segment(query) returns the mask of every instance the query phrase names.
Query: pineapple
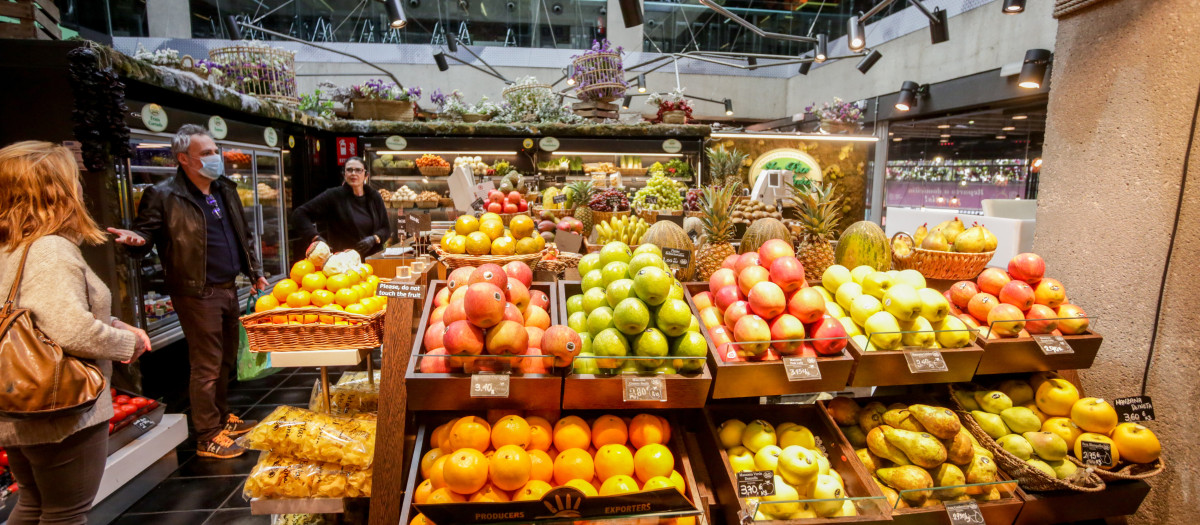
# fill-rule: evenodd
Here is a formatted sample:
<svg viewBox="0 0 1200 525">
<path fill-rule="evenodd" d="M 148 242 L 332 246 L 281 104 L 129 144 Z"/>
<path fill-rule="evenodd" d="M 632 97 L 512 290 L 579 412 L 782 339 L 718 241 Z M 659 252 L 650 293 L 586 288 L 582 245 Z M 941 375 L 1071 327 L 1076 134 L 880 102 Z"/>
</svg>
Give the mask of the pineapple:
<svg viewBox="0 0 1200 525">
<path fill-rule="evenodd" d="M 835 265 L 835 252 L 831 244 L 841 217 L 840 199 L 834 197 L 834 187 L 832 183 L 826 184 L 814 182 L 804 177 L 791 187 L 793 200 L 797 205 L 801 229 L 797 257 L 805 268 L 805 274 L 818 279 L 829 266 Z"/>
<path fill-rule="evenodd" d="M 736 150 L 726 150 L 722 144 L 715 148 L 706 149 L 710 165 L 710 171 L 711 183 L 721 185 L 727 185 L 735 183 L 742 183 L 741 169 L 749 155 Z"/>
<path fill-rule="evenodd" d="M 569 194 L 567 204 L 567 208 L 576 207 L 573 216 L 583 223 L 584 238 L 590 236 L 593 226 L 592 210 L 588 205 L 592 197 L 594 190 L 591 181 L 581 181 L 568 185 Z"/>
<path fill-rule="evenodd" d="M 734 226 L 730 216 L 733 208 L 734 196 L 740 185 L 737 181 L 721 186 L 714 185 L 704 188 L 701 205 L 704 241 L 698 253 L 700 280 L 707 281 L 715 271 L 719 269 L 725 258 L 736 253 L 731 243 L 734 235 Z"/>
</svg>

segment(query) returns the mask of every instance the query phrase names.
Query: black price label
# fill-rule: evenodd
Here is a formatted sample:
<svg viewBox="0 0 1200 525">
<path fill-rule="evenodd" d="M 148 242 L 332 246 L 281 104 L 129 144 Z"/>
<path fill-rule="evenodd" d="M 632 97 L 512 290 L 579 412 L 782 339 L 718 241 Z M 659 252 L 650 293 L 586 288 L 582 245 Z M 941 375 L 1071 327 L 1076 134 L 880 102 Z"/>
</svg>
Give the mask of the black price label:
<svg viewBox="0 0 1200 525">
<path fill-rule="evenodd" d="M 509 397 L 510 381 L 510 377 L 505 374 L 474 374 L 471 376 L 470 391 L 470 397 L 486 397 L 505 398 Z"/>
<path fill-rule="evenodd" d="M 556 173 L 553 178 L 554 179 L 554 183 L 559 184 L 566 184 L 566 175 L 565 171 L 560 173 Z"/>
<path fill-rule="evenodd" d="M 1153 421 L 1156 419 L 1153 405 L 1150 396 L 1136 396 L 1114 399 L 1113 405 L 1121 422 L 1138 422 Z"/>
<path fill-rule="evenodd" d="M 566 195 L 562 194 L 557 194 L 559 195 L 555 195 L 552 199 L 552 202 L 556 204 L 560 204 L 565 203 L 566 199 Z"/>
<path fill-rule="evenodd" d="M 663 248 L 663 261 L 670 267 L 678 269 L 684 269 L 690 267 L 692 255 L 692 250 L 673 248 Z"/>
<path fill-rule="evenodd" d="M 472 209 L 476 211 L 482 211 L 484 208 L 484 200 L 478 196 L 471 204 Z"/>
<path fill-rule="evenodd" d="M 636 401 L 654 401 L 667 402 L 667 394 L 664 379 L 660 377 L 623 377 L 623 398 L 625 402 Z"/>
<path fill-rule="evenodd" d="M 681 227 L 683 226 L 684 219 L 684 215 L 677 215 L 672 214 L 668 215 L 659 215 L 657 220 L 663 220 L 675 223 Z"/>
<path fill-rule="evenodd" d="M 1081 460 L 1085 465 L 1098 466 L 1108 466 L 1113 464 L 1112 457 L 1112 452 L 1110 444 L 1102 442 L 1086 440 L 1081 440 L 1080 444 L 1082 456 Z"/>
<path fill-rule="evenodd" d="M 132 425 L 142 430 L 143 431 L 147 431 L 151 429 L 156 426 L 156 423 L 152 420 L 146 417 L 142 417 L 132 422 Z"/>
<path fill-rule="evenodd" d="M 822 376 L 816 357 L 784 357 L 783 360 L 784 367 L 789 381 L 799 381 L 820 380 Z"/>
<path fill-rule="evenodd" d="M 405 299 L 422 300 L 425 296 L 425 285 L 390 282 L 380 282 L 377 287 L 377 296 Z"/>
<path fill-rule="evenodd" d="M 1045 355 L 1070 354 L 1074 353 L 1073 349 L 1063 336 L 1051 335 L 1033 335 L 1032 337 Z"/>
<path fill-rule="evenodd" d="M 736 481 L 738 496 L 742 498 L 755 497 L 761 498 L 762 497 L 775 495 L 776 491 L 774 480 L 774 471 L 764 470 L 762 471 L 741 471 L 736 474 Z"/>
<path fill-rule="evenodd" d="M 944 505 L 951 525 L 987 525 L 984 519 L 976 501 L 971 500 L 956 502 L 945 502 Z"/>
<path fill-rule="evenodd" d="M 431 223 L 431 218 L 429 214 L 423 213 L 416 213 L 414 214 L 404 214 L 408 216 L 405 222 L 405 233 L 408 235 L 413 236 L 421 232 L 429 230 Z"/>
<path fill-rule="evenodd" d="M 583 249 L 583 244 L 584 238 L 577 233 L 560 230 L 555 235 L 555 243 L 560 252 L 571 253 L 585 253 L 580 249 Z"/>
<path fill-rule="evenodd" d="M 657 205 L 658 201 L 658 197 L 653 195 L 650 195 L 646 197 L 645 201 L 647 205 Z"/>
<path fill-rule="evenodd" d="M 903 350 L 910 372 L 915 373 L 948 372 L 948 367 L 941 352 L 937 350 Z"/>
<path fill-rule="evenodd" d="M 682 189 L 678 191 L 681 198 L 682 197 L 686 198 L 687 190 Z"/>
</svg>

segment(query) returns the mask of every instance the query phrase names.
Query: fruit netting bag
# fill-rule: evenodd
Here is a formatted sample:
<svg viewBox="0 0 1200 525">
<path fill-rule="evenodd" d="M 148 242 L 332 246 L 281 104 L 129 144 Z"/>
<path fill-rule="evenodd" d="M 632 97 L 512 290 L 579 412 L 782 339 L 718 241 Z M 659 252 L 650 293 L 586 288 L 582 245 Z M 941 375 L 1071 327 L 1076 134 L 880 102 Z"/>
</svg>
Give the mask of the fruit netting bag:
<svg viewBox="0 0 1200 525">
<path fill-rule="evenodd" d="M 281 455 L 308 461 L 333 463 L 353 468 L 364 469 L 372 465 L 376 433 L 376 421 L 323 414 L 300 408 L 288 406 L 280 406 L 245 436 L 239 439 L 239 445 L 249 449 L 272 452 Z"/>
<path fill-rule="evenodd" d="M 261 454 L 258 462 L 249 475 L 244 485 L 243 496 L 248 499 L 261 498 L 278 499 L 313 498 L 370 497 L 372 473 L 370 469 L 361 470 L 346 469 L 338 464 L 301 461 L 274 453 Z"/>
<path fill-rule="evenodd" d="M 330 402 L 332 406 L 331 413 L 348 415 L 357 418 L 363 418 L 378 411 L 378 405 L 379 387 L 381 375 L 379 371 L 374 371 L 374 385 L 369 381 L 365 371 L 344 373 L 336 384 L 330 386 Z M 314 411 L 321 412 L 326 412 L 324 396 L 320 386 L 320 381 L 316 381 L 310 399 L 309 408 Z"/>
</svg>

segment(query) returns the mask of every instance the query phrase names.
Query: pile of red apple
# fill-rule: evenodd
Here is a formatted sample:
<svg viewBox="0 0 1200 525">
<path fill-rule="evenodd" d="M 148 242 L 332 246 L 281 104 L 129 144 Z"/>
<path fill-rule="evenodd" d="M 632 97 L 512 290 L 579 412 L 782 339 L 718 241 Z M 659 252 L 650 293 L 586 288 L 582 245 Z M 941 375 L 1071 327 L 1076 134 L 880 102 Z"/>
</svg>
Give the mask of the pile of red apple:
<svg viewBox="0 0 1200 525">
<path fill-rule="evenodd" d="M 116 389 L 110 389 L 110 394 L 112 397 L 112 406 L 114 414 L 110 420 L 109 429 L 110 433 L 116 429 L 124 421 L 147 411 L 152 410 L 158 406 L 158 402 L 152 399 L 142 397 L 119 394 Z"/>
<path fill-rule="evenodd" d="M 781 356 L 815 357 L 841 354 L 847 343 L 847 333 L 839 320 L 827 315 L 823 297 L 807 285 L 804 268 L 789 243 L 775 239 L 766 242 L 755 252 L 729 256 L 723 261 L 722 268 L 714 272 L 709 281 L 709 291 L 693 296 L 701 322 L 707 329 L 720 357 L 726 362 L 750 360 L 761 361 L 779 360 Z"/>
<path fill-rule="evenodd" d="M 1035 334 L 1078 335 L 1087 332 L 1089 321 L 1082 308 L 1069 303 L 1064 286 L 1055 279 L 1044 277 L 1045 262 L 1038 254 L 1025 253 L 1015 256 L 1008 264 L 1007 269 L 987 268 L 973 281 L 959 281 L 944 293 L 951 303 L 951 311 L 972 328 L 979 328 L 989 339 L 1027 337 Z"/>
<path fill-rule="evenodd" d="M 573 359 L 582 349 L 582 341 L 578 334 L 565 325 L 551 325 L 548 296 L 544 292 L 530 289 L 533 275 L 529 265 L 514 261 L 505 265 L 485 264 L 478 267 L 462 267 L 455 269 L 434 296 L 434 310 L 429 314 L 428 325 L 423 337 L 423 356 L 420 361 L 420 371 L 424 373 L 499 371 L 506 368 L 532 374 L 545 374 L 550 368 L 570 366 Z M 530 356 L 519 358 L 486 356 Z"/>
<path fill-rule="evenodd" d="M 513 213 L 526 212 L 529 208 L 528 203 L 524 197 L 518 191 L 511 191 L 506 195 L 502 192 L 498 190 L 492 190 L 488 192 L 488 202 L 485 208 L 487 212 L 512 214 Z"/>
</svg>

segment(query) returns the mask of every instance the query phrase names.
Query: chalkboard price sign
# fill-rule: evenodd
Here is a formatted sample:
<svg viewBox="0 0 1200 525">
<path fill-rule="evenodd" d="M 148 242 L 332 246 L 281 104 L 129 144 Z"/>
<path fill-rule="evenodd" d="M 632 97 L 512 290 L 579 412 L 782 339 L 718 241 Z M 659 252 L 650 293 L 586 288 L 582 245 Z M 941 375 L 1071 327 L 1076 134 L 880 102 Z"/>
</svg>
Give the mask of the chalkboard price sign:
<svg viewBox="0 0 1200 525">
<path fill-rule="evenodd" d="M 690 267 L 691 262 L 692 252 L 691 250 L 675 248 L 663 248 L 663 261 L 670 267 L 678 269 Z"/>
<path fill-rule="evenodd" d="M 984 519 L 976 501 L 972 500 L 957 502 L 945 502 L 944 505 L 951 525 L 987 525 Z"/>
<path fill-rule="evenodd" d="M 1049 335 L 1034 335 L 1033 338 L 1045 355 L 1070 354 L 1074 353 L 1073 349 L 1063 336 Z"/>
<path fill-rule="evenodd" d="M 506 374 L 474 374 L 471 376 L 470 393 L 470 397 L 486 397 L 505 398 L 509 397 L 510 380 L 510 376 Z"/>
<path fill-rule="evenodd" d="M 663 402 L 667 401 L 667 394 L 664 380 L 660 377 L 623 377 L 623 384 L 624 387 L 623 398 L 625 402 L 636 401 L 658 401 Z"/>
<path fill-rule="evenodd" d="M 760 497 L 775 495 L 776 491 L 774 483 L 774 471 L 764 470 L 762 471 L 741 471 L 737 473 L 736 486 L 737 484 L 738 497 L 746 498 L 751 497 Z"/>
<path fill-rule="evenodd" d="M 1112 451 L 1109 443 L 1094 441 L 1084 439 L 1079 442 L 1081 449 L 1082 456 L 1081 460 L 1084 464 L 1094 466 L 1108 466 L 1112 464 Z"/>
<path fill-rule="evenodd" d="M 783 362 L 787 375 L 788 381 L 799 381 L 820 380 L 822 377 L 818 363 L 815 357 L 784 357 Z"/>
<path fill-rule="evenodd" d="M 1121 422 L 1133 422 L 1137 423 L 1155 420 L 1155 413 L 1153 404 L 1149 396 L 1134 396 L 1132 397 L 1118 398 L 1113 401 L 1113 405 Z"/>
<path fill-rule="evenodd" d="M 948 367 L 941 352 L 937 350 L 905 350 L 904 353 L 910 372 L 915 373 L 948 372 Z"/>
</svg>

